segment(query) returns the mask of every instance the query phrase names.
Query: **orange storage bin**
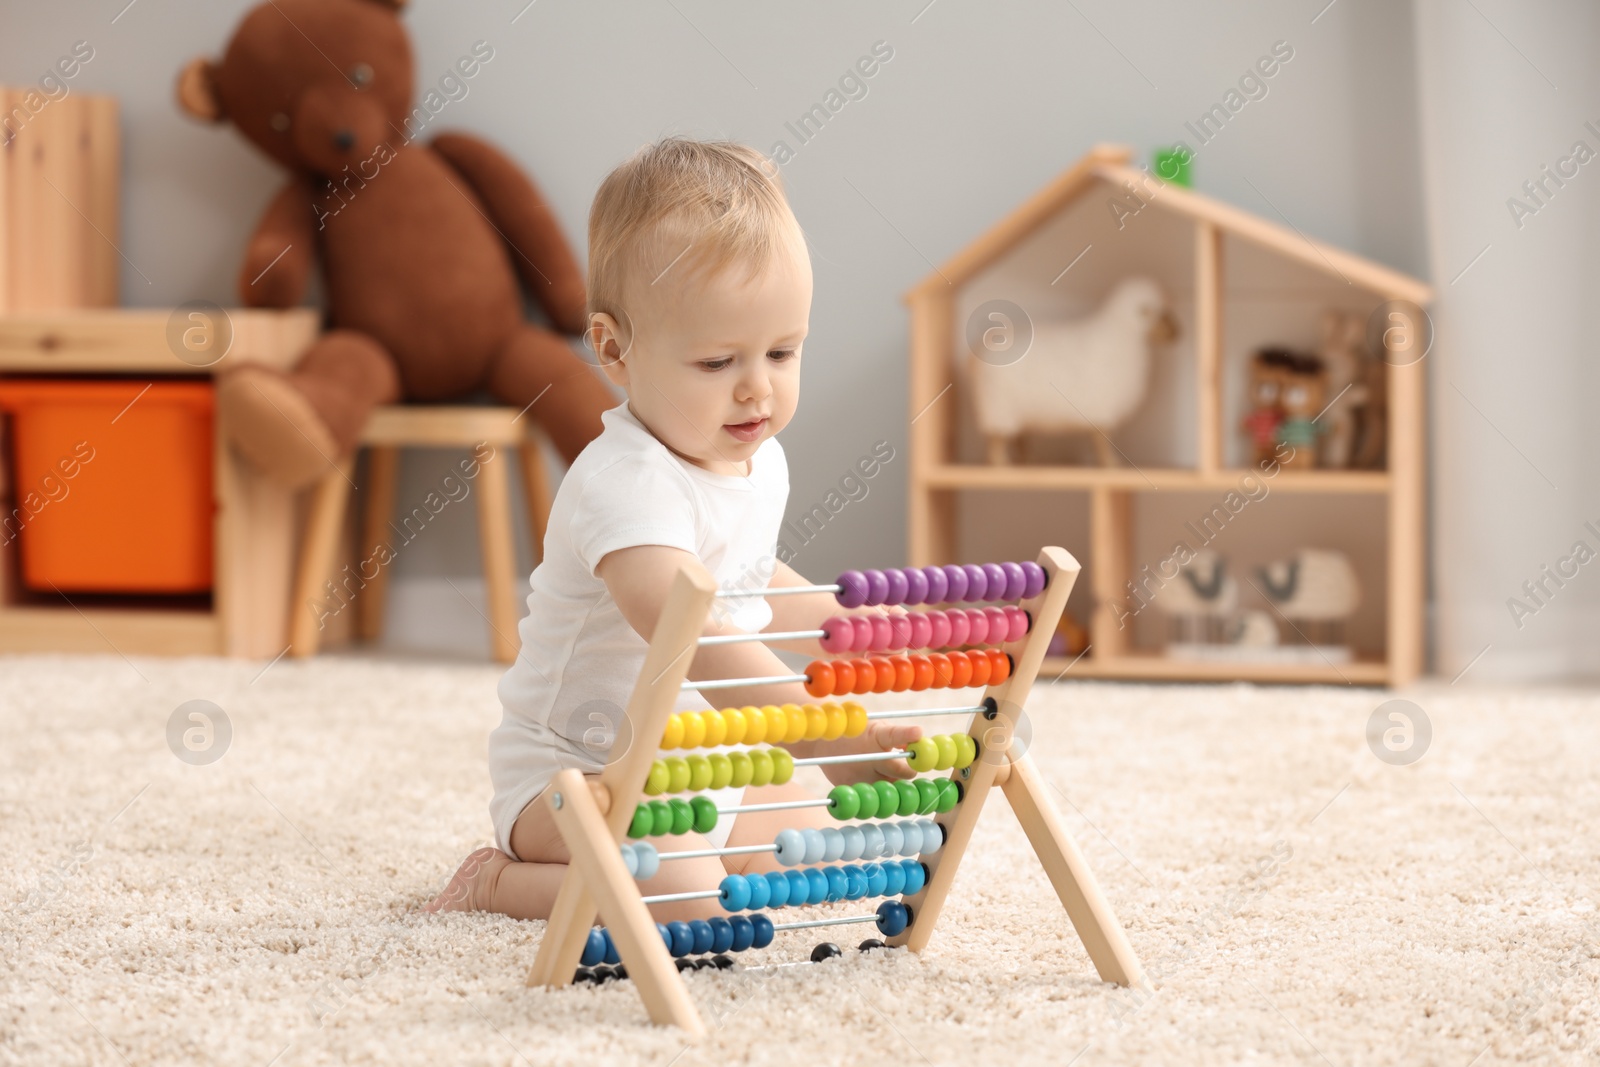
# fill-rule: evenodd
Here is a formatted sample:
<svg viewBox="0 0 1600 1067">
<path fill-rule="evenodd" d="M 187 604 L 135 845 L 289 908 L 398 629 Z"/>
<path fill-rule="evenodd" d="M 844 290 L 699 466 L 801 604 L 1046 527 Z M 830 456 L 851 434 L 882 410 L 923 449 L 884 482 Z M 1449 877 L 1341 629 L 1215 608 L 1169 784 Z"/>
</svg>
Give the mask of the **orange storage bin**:
<svg viewBox="0 0 1600 1067">
<path fill-rule="evenodd" d="M 11 417 L 9 499 L 0 537 L 18 540 L 23 585 L 40 592 L 191 593 L 210 591 L 213 581 L 213 538 L 214 394 L 211 382 L 72 379 L 13 379 L 0 381 L 0 410 Z"/>
</svg>

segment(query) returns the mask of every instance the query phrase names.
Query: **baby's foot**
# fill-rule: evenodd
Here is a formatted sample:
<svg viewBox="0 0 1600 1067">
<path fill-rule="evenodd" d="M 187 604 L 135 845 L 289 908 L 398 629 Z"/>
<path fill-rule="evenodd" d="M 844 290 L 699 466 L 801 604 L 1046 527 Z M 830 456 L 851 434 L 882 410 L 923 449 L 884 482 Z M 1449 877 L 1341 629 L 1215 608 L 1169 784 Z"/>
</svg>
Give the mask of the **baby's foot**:
<svg viewBox="0 0 1600 1067">
<path fill-rule="evenodd" d="M 422 910 L 429 913 L 485 910 L 488 898 L 501 870 L 514 861 L 507 854 L 493 847 L 484 847 L 473 852 L 465 859 L 442 892 Z"/>
</svg>

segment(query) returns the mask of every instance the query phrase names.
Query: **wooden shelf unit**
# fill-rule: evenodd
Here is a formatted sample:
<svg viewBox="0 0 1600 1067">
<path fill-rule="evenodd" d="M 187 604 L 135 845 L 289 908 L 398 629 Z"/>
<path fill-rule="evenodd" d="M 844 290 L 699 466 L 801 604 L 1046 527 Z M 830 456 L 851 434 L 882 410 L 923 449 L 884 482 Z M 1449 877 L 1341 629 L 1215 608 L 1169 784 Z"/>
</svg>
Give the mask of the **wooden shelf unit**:
<svg viewBox="0 0 1600 1067">
<path fill-rule="evenodd" d="M 215 579 L 209 608 L 150 606 L 152 598 L 128 598 L 129 607 L 107 606 L 108 597 L 83 598 L 82 606 L 18 588 L 15 549 L 0 540 L 0 652 L 74 652 L 173 655 L 207 654 L 271 659 L 287 646 L 287 617 L 294 549 L 295 494 L 266 482 L 228 446 L 220 417 L 215 428 Z M 228 309 L 233 341 L 221 360 L 203 369 L 179 359 L 168 346 L 170 310 L 110 309 L 0 314 L 0 374 L 194 376 L 252 361 L 288 368 L 318 333 L 318 315 L 308 308 L 283 311 Z M 5 514 L 14 506 L 8 489 L 0 497 Z"/>
<path fill-rule="evenodd" d="M 1071 677 L 1158 680 L 1232 680 L 1401 686 L 1422 672 L 1424 571 L 1424 362 L 1388 361 L 1388 469 L 1280 471 L 1272 479 L 1272 491 L 1310 496 L 1335 495 L 1379 497 L 1386 506 L 1383 552 L 1388 576 L 1382 593 L 1386 645 L 1382 657 L 1345 664 L 1185 661 L 1131 646 L 1112 609 L 1133 574 L 1132 548 L 1135 495 L 1234 489 L 1249 471 L 1226 465 L 1223 380 L 1228 278 L 1223 253 L 1225 236 L 1339 280 L 1372 297 L 1372 308 L 1391 299 L 1426 306 L 1433 294 L 1426 283 L 1185 188 L 1165 184 L 1129 165 L 1129 149 L 1101 145 L 904 295 L 910 310 L 908 563 L 915 566 L 964 560 L 956 532 L 960 494 L 985 491 L 1087 494 L 1089 515 L 1090 652 L 1069 671 Z M 961 382 L 955 372 L 959 331 L 955 309 L 964 284 L 1000 260 L 1086 191 L 1127 188 L 1157 186 L 1149 205 L 1187 218 L 1193 226 L 1195 465 L 1191 467 L 988 466 L 957 461 L 956 420 Z M 1052 678 L 1073 661 L 1052 657 L 1042 669 Z M 1077 255 L 1082 241 L 1063 251 L 1062 263 Z"/>
</svg>

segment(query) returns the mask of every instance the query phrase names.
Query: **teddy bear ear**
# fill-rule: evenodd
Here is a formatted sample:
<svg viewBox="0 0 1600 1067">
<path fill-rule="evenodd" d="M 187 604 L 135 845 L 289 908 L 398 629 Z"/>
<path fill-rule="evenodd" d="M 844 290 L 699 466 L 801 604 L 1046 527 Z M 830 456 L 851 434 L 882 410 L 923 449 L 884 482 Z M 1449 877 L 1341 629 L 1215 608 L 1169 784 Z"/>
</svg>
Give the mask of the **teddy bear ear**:
<svg viewBox="0 0 1600 1067">
<path fill-rule="evenodd" d="M 179 77 L 177 87 L 177 97 L 181 108 L 192 117 L 209 122 L 221 122 L 225 117 L 221 101 L 217 93 L 213 64 L 205 58 L 196 58 L 186 65 Z"/>
</svg>

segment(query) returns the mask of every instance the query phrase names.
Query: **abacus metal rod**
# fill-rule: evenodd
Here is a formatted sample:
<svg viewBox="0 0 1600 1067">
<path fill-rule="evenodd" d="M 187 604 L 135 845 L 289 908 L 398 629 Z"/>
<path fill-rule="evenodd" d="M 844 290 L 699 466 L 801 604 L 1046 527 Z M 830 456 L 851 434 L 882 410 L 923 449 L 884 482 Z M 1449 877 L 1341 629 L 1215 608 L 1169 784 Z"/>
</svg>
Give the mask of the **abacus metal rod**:
<svg viewBox="0 0 1600 1067">
<path fill-rule="evenodd" d="M 869 922 L 876 922 L 879 917 L 875 914 L 853 916 L 830 919 L 803 921 L 781 924 L 774 924 L 774 932 L 780 931 Z"/>
<path fill-rule="evenodd" d="M 985 705 L 963 707 L 896 710 L 867 712 L 868 720 L 877 719 L 928 716 L 966 714 L 982 712 L 988 710 Z"/>
<path fill-rule="evenodd" d="M 703 636 L 698 639 L 698 645 L 718 645 L 752 641 L 774 641 L 826 637 L 826 630 L 817 629 L 780 632 L 764 632 Z"/>
<path fill-rule="evenodd" d="M 819 798 L 797 801 L 775 802 L 747 805 L 716 809 L 719 815 L 734 814 L 753 812 L 798 809 L 803 808 L 832 806 L 833 800 L 826 798 Z"/>
<path fill-rule="evenodd" d="M 720 599 L 755 596 L 786 595 L 822 592 L 835 593 L 842 591 L 842 585 L 835 584 L 781 587 L 750 590 L 718 590 L 716 596 Z"/>
<path fill-rule="evenodd" d="M 640 898 L 644 904 L 651 904 L 713 898 L 721 896 L 721 890 L 715 890 L 694 891 L 646 896 Z"/>
<path fill-rule="evenodd" d="M 663 861 L 674 859 L 714 857 L 765 852 L 777 852 L 778 846 L 774 843 L 720 848 L 667 852 L 658 852 L 658 858 Z"/>
<path fill-rule="evenodd" d="M 809 676 L 803 674 L 699 681 L 686 680 L 679 685 L 682 690 L 708 690 L 734 688 L 749 686 L 795 682 L 806 682 Z"/>
<path fill-rule="evenodd" d="M 902 758 L 912 755 L 908 750 L 897 749 L 883 751 L 845 755 L 812 757 L 796 759 L 792 761 L 795 766 L 864 762 Z"/>
</svg>

